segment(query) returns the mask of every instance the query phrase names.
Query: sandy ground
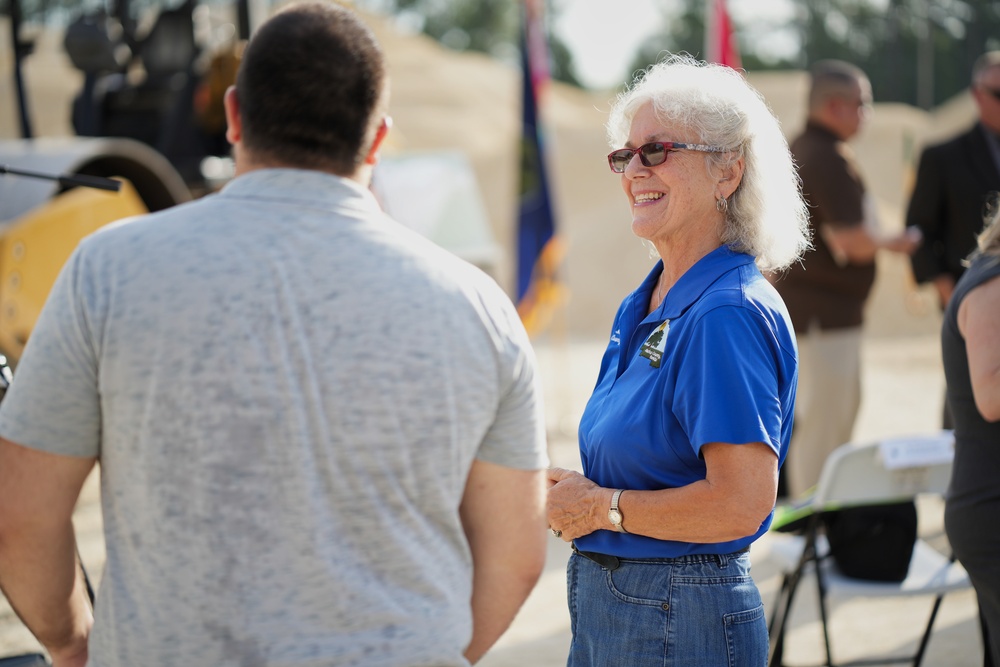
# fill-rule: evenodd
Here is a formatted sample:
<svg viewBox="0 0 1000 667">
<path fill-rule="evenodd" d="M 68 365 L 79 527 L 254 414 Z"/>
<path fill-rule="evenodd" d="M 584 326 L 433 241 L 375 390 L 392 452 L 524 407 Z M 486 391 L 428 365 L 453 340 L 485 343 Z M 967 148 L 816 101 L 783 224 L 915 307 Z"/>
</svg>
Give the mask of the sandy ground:
<svg viewBox="0 0 1000 667">
<path fill-rule="evenodd" d="M 936 335 L 889 337 L 868 336 L 864 348 L 864 402 L 855 433 L 855 440 L 933 431 L 938 427 L 943 383 Z M 553 667 L 564 664 L 570 640 L 564 570 L 569 551 L 566 544 L 552 537 L 545 573 L 510 629 L 481 663 L 484 667 Z M 538 355 L 545 383 L 552 464 L 579 469 L 574 432 L 596 374 L 603 342 L 550 342 L 538 344 Z M 931 600 L 919 598 L 912 600 L 850 601 L 832 607 L 832 639 L 835 660 L 897 655 L 912 650 L 929 613 Z M 928 666 L 977 667 L 982 663 L 974 595 L 964 592 L 946 596 L 924 664 Z M 820 629 L 813 591 L 807 585 L 798 600 L 787 642 L 786 661 L 790 665 L 814 664 L 822 659 Z M 99 580 L 104 554 L 96 477 L 89 479 L 75 517 L 81 552 L 95 579 Z M 771 538 L 766 536 L 752 547 L 754 574 L 769 611 L 777 592 L 780 577 L 770 556 Z M 5 604 L 0 605 L 0 655 L 37 649 L 37 645 Z M 943 547 L 940 503 L 929 500 L 921 503 L 921 532 Z"/>
</svg>

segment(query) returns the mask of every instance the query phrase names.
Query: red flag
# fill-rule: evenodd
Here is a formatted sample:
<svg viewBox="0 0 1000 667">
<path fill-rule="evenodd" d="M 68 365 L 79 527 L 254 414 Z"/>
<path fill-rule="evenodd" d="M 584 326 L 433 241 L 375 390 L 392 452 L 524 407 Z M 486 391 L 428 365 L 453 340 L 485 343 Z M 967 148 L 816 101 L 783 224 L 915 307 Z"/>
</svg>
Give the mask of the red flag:
<svg viewBox="0 0 1000 667">
<path fill-rule="evenodd" d="M 727 10 L 725 0 L 706 0 L 706 18 L 705 49 L 707 61 L 719 63 L 737 69 L 742 67 L 738 46 L 734 29 Z"/>
</svg>

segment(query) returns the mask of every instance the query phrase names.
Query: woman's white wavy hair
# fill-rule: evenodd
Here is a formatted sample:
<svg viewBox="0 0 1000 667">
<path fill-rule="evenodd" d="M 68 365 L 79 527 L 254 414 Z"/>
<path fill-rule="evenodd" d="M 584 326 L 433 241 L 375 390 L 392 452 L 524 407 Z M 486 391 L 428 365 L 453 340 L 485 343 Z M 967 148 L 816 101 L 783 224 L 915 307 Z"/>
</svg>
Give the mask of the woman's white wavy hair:
<svg viewBox="0 0 1000 667">
<path fill-rule="evenodd" d="M 743 157 L 745 166 L 741 183 L 730 197 L 722 241 L 734 249 L 754 256 L 762 271 L 779 271 L 796 262 L 810 246 L 808 214 L 796 168 L 778 122 L 758 91 L 751 87 L 742 74 L 729 67 L 699 61 L 686 54 L 672 54 L 637 75 L 631 86 L 619 95 L 613 106 L 607 125 L 607 137 L 612 148 L 621 148 L 627 140 L 633 118 L 641 107 L 651 102 L 657 118 L 666 128 L 680 127 L 695 133 L 697 142 L 727 148 L 727 153 L 705 153 L 706 169 L 713 165 L 724 168 Z"/>
<path fill-rule="evenodd" d="M 993 191 L 988 194 L 984 209 L 984 228 L 977 237 L 977 245 L 970 259 L 980 254 L 1000 256 L 1000 192 Z"/>
</svg>

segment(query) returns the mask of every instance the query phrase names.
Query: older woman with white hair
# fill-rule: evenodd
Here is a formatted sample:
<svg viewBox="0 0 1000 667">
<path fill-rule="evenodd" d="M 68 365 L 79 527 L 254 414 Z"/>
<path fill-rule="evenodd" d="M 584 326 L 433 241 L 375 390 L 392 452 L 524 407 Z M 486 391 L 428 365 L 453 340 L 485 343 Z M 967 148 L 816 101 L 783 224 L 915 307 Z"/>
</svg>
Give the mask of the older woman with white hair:
<svg viewBox="0 0 1000 667">
<path fill-rule="evenodd" d="M 547 519 L 554 534 L 574 544 L 567 572 L 573 636 L 568 665 L 683 665 L 687 667 L 766 664 L 767 632 L 761 597 L 749 573 L 748 547 L 770 527 L 779 472 L 791 434 L 797 375 L 797 352 L 792 326 L 783 302 L 761 272 L 779 270 L 796 261 L 809 245 L 806 209 L 786 140 L 765 102 L 738 71 L 673 55 L 648 69 L 615 103 L 608 124 L 610 169 L 620 177 L 632 216 L 632 232 L 653 247 L 660 259 L 637 289 L 626 297 L 616 314 L 596 386 L 580 423 L 579 438 L 583 472 L 551 469 Z"/>
</svg>

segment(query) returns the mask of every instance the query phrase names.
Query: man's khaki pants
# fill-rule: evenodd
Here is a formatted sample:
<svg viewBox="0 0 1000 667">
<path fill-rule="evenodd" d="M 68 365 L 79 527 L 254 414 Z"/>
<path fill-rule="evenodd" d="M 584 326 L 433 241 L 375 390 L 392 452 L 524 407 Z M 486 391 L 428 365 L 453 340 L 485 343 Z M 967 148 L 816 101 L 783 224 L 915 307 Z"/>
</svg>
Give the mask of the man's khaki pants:
<svg viewBox="0 0 1000 667">
<path fill-rule="evenodd" d="M 799 374 L 793 436 L 788 457 L 788 486 L 792 499 L 797 498 L 817 483 L 824 463 L 831 452 L 841 445 L 850 442 L 860 405 L 861 385 L 860 360 L 861 328 L 822 330 L 814 323 L 806 334 L 798 334 Z"/>
</svg>

